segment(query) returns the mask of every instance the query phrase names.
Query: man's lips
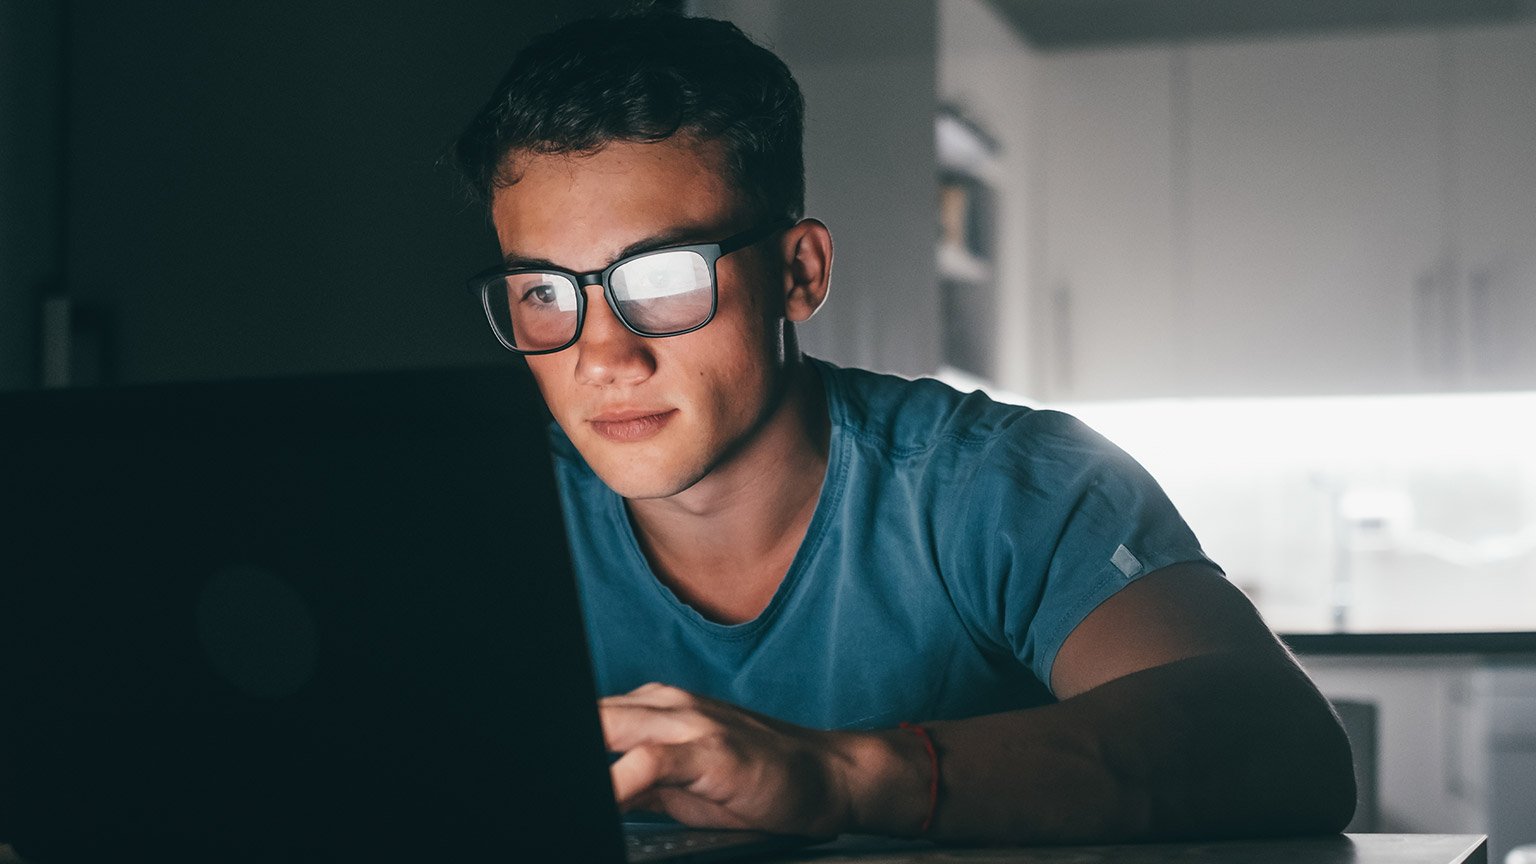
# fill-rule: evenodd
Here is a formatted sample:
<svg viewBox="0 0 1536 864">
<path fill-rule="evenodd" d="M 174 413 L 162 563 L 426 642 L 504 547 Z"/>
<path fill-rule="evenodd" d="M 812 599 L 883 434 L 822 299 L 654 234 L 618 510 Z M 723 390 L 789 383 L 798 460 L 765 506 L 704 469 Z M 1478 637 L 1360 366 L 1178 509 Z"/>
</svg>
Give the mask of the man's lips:
<svg viewBox="0 0 1536 864">
<path fill-rule="evenodd" d="M 589 426 L 600 436 L 613 441 L 636 441 L 648 438 L 660 431 L 677 413 L 677 409 L 668 409 L 663 411 L 633 410 L 606 412 L 588 420 Z"/>
</svg>

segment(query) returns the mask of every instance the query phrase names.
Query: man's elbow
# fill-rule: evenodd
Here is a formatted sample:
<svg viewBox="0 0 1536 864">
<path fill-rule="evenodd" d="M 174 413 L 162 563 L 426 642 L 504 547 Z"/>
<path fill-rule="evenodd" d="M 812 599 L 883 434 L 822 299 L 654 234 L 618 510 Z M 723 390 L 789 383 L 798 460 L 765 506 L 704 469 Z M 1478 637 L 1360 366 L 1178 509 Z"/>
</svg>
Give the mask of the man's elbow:
<svg viewBox="0 0 1536 864">
<path fill-rule="evenodd" d="M 1196 662 L 1213 666 L 1206 691 L 1219 707 L 1200 712 L 1205 721 L 1191 724 L 1186 753 L 1205 769 L 1196 768 L 1191 777 L 1200 777 L 1190 794 L 1168 796 L 1155 811 L 1154 834 L 1180 838 L 1247 837 L 1330 834 L 1342 831 L 1353 817 L 1358 797 L 1350 742 L 1336 713 L 1299 668 L 1289 665 L 1215 657 Z"/>
<path fill-rule="evenodd" d="M 1281 716 L 1290 715 L 1289 723 L 1279 717 L 1279 725 L 1290 725 L 1289 734 L 1282 732 L 1272 741 L 1273 753 L 1266 762 L 1278 770 L 1271 796 L 1258 796 L 1260 800 L 1268 797 L 1269 817 L 1256 813 L 1258 834 L 1327 834 L 1342 832 L 1354 817 L 1358 798 L 1351 744 L 1340 721 L 1325 700 L 1314 692 L 1280 711 Z"/>
<path fill-rule="evenodd" d="M 1314 772 L 1316 792 L 1313 817 L 1316 827 L 1313 833 L 1334 833 L 1343 831 L 1354 817 L 1358 800 L 1358 792 L 1351 744 L 1338 717 L 1330 709 L 1327 722 L 1319 721 L 1320 730 L 1316 747 Z"/>
</svg>

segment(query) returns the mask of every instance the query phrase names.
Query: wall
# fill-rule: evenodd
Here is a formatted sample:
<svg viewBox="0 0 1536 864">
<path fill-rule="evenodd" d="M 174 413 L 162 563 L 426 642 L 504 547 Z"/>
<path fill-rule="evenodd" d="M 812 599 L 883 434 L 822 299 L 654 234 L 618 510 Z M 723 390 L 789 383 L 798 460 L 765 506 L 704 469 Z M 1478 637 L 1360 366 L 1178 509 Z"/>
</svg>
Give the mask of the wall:
<svg viewBox="0 0 1536 864">
<path fill-rule="evenodd" d="M 866 5 L 847 0 L 700 0 L 689 5 L 693 13 L 729 19 L 785 59 L 803 90 L 807 105 L 806 136 L 807 214 L 826 221 L 834 236 L 835 252 L 831 295 L 825 307 L 800 331 L 806 352 L 838 363 L 918 375 L 937 369 L 939 353 L 937 274 L 935 261 L 937 193 L 933 130 L 936 107 L 936 10 L 934 0 L 897 0 L 882 4 L 879 14 L 868 14 Z"/>
<path fill-rule="evenodd" d="M 998 387 L 1028 393 L 1034 374 L 1034 344 L 1016 334 L 1032 332 L 1037 311 L 1029 288 L 1038 257 L 1035 247 L 1039 233 L 1034 223 L 1039 210 L 1036 144 L 1040 132 L 1039 113 L 1041 61 L 995 8 L 982 0 L 940 0 L 939 11 L 938 86 L 941 100 L 980 126 L 999 144 L 995 176 L 987 178 L 998 192 L 998 243 L 996 252 L 994 288 L 997 292 L 996 381 Z"/>
<path fill-rule="evenodd" d="M 0 0 L 0 389 L 30 387 L 38 377 L 39 347 L 37 337 L 41 294 L 57 281 L 60 262 L 62 91 L 64 79 L 64 4 L 34 0 Z"/>
<path fill-rule="evenodd" d="M 460 364 L 503 358 L 461 285 L 466 276 L 496 259 L 492 235 L 480 213 L 462 203 L 453 179 L 435 161 L 495 84 L 517 48 L 532 34 L 612 4 L 591 0 L 555 4 L 475 0 L 422 4 L 281 0 L 256 5 L 176 0 L 146 4 L 78 0 L 70 4 L 68 63 L 67 287 L 79 310 L 99 315 L 106 354 L 104 378 L 129 382 Z M 24 344 L 7 339 L 5 384 L 29 384 Z M 2 92 L 13 94 L 33 79 L 7 58 Z M 10 184 L 23 174 L 8 156 L 2 172 Z M 8 247 L 16 222 L 6 218 Z"/>
</svg>

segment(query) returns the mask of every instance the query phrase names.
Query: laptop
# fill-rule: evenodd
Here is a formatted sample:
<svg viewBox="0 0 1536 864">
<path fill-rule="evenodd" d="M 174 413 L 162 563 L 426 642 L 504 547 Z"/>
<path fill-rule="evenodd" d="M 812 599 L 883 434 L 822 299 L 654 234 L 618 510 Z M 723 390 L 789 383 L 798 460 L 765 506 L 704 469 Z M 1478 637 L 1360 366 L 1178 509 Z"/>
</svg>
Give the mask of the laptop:
<svg viewBox="0 0 1536 864">
<path fill-rule="evenodd" d="M 621 862 L 685 854 L 760 853 L 804 841 L 731 831 L 657 837 L 655 825 L 626 841 L 612 795 L 588 653 L 546 439 L 547 415 L 523 363 L 501 367 L 0 394 L 0 841 L 39 863 L 123 860 L 251 862 L 389 860 Z"/>
</svg>

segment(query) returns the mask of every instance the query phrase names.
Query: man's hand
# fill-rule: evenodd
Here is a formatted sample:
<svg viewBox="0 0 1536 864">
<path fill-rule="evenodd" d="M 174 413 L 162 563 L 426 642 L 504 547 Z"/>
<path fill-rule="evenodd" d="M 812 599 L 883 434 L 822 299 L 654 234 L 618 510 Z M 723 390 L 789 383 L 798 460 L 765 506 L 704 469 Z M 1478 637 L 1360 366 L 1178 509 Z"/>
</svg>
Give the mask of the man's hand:
<svg viewBox="0 0 1536 864">
<path fill-rule="evenodd" d="M 904 819 L 914 832 L 925 814 L 928 777 L 926 757 L 915 735 L 910 743 L 892 734 L 829 732 L 798 727 L 725 703 L 660 684 L 648 684 L 626 694 L 600 700 L 601 718 L 608 749 L 624 753 L 611 767 L 615 791 L 621 809 L 658 811 L 689 825 L 725 828 L 749 828 L 816 837 L 829 837 L 855 830 L 897 833 Z M 880 791 L 910 786 L 910 800 L 876 801 Z M 878 827 L 861 818 L 861 813 L 880 812 Z"/>
</svg>

